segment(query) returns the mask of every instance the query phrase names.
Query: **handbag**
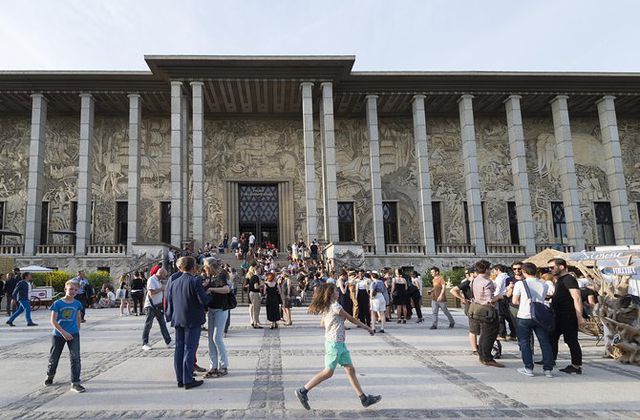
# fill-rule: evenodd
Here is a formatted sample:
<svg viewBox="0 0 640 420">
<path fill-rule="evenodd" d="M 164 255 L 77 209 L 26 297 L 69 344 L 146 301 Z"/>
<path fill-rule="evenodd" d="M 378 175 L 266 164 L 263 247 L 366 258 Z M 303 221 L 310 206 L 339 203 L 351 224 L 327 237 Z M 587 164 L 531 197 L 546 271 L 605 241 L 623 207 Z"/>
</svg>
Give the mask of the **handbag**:
<svg viewBox="0 0 640 420">
<path fill-rule="evenodd" d="M 232 290 L 230 292 L 226 294 L 226 299 L 222 309 L 225 310 L 231 310 L 236 308 L 237 306 L 237 300 L 235 295 Z"/>
<path fill-rule="evenodd" d="M 495 308 L 491 305 L 487 304 L 482 304 L 472 301 L 469 305 L 467 313 L 468 317 L 476 321 L 488 323 L 493 322 L 497 319 L 497 312 Z M 471 291 L 471 298 L 474 299 L 473 290 L 473 282 L 472 280 L 470 289 Z"/>
<path fill-rule="evenodd" d="M 549 333 L 555 329 L 555 314 L 551 308 L 541 302 L 534 302 L 531 297 L 530 290 L 525 278 L 523 282 L 526 293 L 530 301 L 530 310 L 531 318 L 535 323 Z"/>
</svg>

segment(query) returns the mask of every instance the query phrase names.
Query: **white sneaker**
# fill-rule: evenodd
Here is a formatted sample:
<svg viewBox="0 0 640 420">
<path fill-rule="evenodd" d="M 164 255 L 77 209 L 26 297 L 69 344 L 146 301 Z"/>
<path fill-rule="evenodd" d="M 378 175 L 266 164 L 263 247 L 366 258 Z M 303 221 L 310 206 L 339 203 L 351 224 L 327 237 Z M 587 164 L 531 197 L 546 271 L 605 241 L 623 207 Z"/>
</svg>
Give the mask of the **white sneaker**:
<svg viewBox="0 0 640 420">
<path fill-rule="evenodd" d="M 142 346 L 142 348 L 144 351 L 148 351 L 152 349 L 152 347 L 150 345 L 146 344 Z"/>
<path fill-rule="evenodd" d="M 521 374 L 529 377 L 533 377 L 534 375 L 533 370 L 528 369 L 523 367 L 524 368 L 519 368 L 518 367 L 517 372 Z"/>
<path fill-rule="evenodd" d="M 552 378 L 555 376 L 553 375 L 551 370 L 544 370 L 544 375 L 548 378 Z"/>
</svg>

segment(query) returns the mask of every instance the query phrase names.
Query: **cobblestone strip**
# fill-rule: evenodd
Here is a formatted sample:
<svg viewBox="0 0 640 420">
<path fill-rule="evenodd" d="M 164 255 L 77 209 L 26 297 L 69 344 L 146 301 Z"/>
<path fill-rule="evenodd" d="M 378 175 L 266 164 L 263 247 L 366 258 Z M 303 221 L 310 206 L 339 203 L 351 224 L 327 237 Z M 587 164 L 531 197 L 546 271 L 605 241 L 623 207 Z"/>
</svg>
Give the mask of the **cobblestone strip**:
<svg viewBox="0 0 640 420">
<path fill-rule="evenodd" d="M 259 351 L 255 377 L 251 396 L 247 412 L 250 417 L 280 417 L 284 416 L 285 406 L 284 387 L 282 377 L 282 358 L 280 336 L 279 329 L 265 329 L 262 344 Z"/>
<path fill-rule="evenodd" d="M 435 357 L 429 350 L 419 349 L 412 345 L 390 334 L 386 333 L 383 337 L 384 341 L 395 348 L 402 349 L 405 356 L 408 352 L 414 359 L 435 372 L 441 375 L 451 383 L 464 389 L 476 398 L 493 408 L 503 409 L 506 408 L 527 408 L 527 405 L 514 399 L 477 379 L 449 365 Z"/>
</svg>

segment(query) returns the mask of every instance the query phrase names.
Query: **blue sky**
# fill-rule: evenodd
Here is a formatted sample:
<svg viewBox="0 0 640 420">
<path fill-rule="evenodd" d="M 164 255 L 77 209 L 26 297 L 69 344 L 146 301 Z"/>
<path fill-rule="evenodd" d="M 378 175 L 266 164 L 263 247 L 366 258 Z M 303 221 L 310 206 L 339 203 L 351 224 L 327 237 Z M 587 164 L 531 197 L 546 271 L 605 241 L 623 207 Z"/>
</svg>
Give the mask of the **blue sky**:
<svg viewBox="0 0 640 420">
<path fill-rule="evenodd" d="M 505 71 L 640 71 L 640 56 L 638 52 L 640 1 L 591 0 L 483 1 L 400 1 L 359 0 L 273 1 L 118 0 L 110 1 L 68 0 L 1 0 L 0 5 L 0 70 L 148 70 L 142 56 L 146 54 L 195 54 L 230 55 L 344 54 L 356 56 L 355 70 L 398 71 L 494 70 Z"/>
</svg>

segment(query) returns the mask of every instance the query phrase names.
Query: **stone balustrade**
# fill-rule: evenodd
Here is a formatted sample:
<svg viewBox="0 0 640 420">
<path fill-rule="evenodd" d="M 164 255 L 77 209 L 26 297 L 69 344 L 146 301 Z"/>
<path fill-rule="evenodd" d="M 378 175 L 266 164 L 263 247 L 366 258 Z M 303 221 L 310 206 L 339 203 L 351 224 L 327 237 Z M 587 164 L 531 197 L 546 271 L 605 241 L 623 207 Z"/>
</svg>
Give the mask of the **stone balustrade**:
<svg viewBox="0 0 640 420">
<path fill-rule="evenodd" d="M 562 252 L 569 253 L 574 252 L 574 247 L 575 246 L 566 244 L 544 243 L 539 243 L 537 244 L 536 245 L 536 252 L 538 253 L 546 249 L 551 248 L 555 249 L 557 248 Z"/>
<path fill-rule="evenodd" d="M 385 250 L 387 254 L 416 254 L 425 255 L 425 245 L 417 244 L 385 244 Z"/>
<path fill-rule="evenodd" d="M 90 255 L 114 255 L 112 254 L 122 255 L 126 254 L 127 250 L 127 246 L 122 244 L 93 244 L 88 246 L 87 254 Z"/>
<path fill-rule="evenodd" d="M 23 252 L 23 248 L 24 248 L 22 244 L 14 244 L 10 245 L 0 245 L 0 255 L 21 255 Z"/>
<path fill-rule="evenodd" d="M 525 246 L 520 245 L 507 244 L 487 244 L 487 254 L 497 254 L 520 255 L 526 255 Z"/>
<path fill-rule="evenodd" d="M 363 244 L 363 249 L 365 254 L 375 254 L 375 245 L 371 244 Z"/>
<path fill-rule="evenodd" d="M 37 250 L 37 254 L 42 255 L 73 255 L 75 251 L 75 245 L 38 245 Z"/>
<path fill-rule="evenodd" d="M 585 250 L 588 251 L 595 251 L 597 246 L 600 246 L 597 244 L 586 244 L 585 246 Z"/>
<path fill-rule="evenodd" d="M 476 250 L 474 245 L 457 243 L 450 243 L 448 244 L 436 244 L 436 250 L 437 254 L 466 254 L 475 255 Z"/>
</svg>

